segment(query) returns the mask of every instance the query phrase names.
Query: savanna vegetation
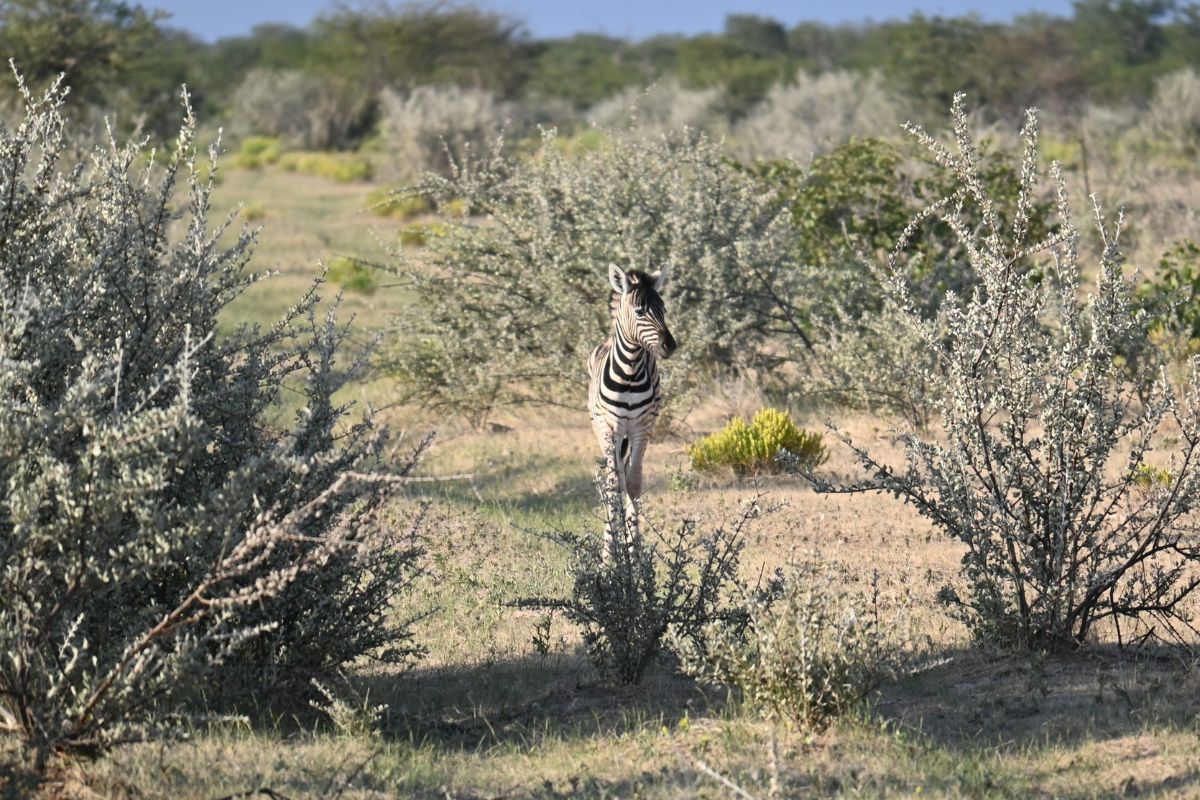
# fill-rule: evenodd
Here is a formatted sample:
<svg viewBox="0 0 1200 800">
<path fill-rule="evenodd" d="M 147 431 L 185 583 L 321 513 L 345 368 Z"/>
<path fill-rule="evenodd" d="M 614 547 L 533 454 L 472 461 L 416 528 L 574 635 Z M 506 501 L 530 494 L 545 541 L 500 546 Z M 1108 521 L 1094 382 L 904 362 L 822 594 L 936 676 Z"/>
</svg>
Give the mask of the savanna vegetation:
<svg viewBox="0 0 1200 800">
<path fill-rule="evenodd" d="M 151 7 L 109 0 L 0 1 L 0 50 L 15 66 L 0 95 L 0 795 L 7 797 L 414 797 L 1178 796 L 1198 793 L 1200 503 L 1200 252 L 1193 199 L 1200 188 L 1200 8 L 1167 0 L 1080 0 L 1069 17 L 1026 16 L 1007 23 L 933 16 L 835 27 L 731 14 L 720 33 L 626 41 L 593 35 L 537 41 L 516 20 L 466 5 L 335 7 L 304 28 L 272 24 L 210 45 L 176 29 Z M 666 403 L 647 456 L 644 504 L 636 517 L 609 491 L 585 413 L 586 355 L 610 330 L 608 263 L 651 271 L 672 265 L 664 296 L 678 354 L 663 364 Z"/>
</svg>

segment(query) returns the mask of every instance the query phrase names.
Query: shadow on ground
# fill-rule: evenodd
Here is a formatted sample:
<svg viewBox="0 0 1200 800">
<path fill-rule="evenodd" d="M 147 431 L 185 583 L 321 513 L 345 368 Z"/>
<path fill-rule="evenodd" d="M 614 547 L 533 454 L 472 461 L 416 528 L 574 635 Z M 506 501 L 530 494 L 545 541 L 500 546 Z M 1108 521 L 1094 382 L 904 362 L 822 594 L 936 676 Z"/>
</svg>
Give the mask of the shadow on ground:
<svg viewBox="0 0 1200 800">
<path fill-rule="evenodd" d="M 373 701 L 387 703 L 390 710 L 385 729 L 387 736 L 467 749 L 506 744 L 528 745 L 544 740 L 617 737 L 647 728 L 674 727 L 683 717 L 718 716 L 725 704 L 725 693 L 708 690 L 662 667 L 653 666 L 638 686 L 615 686 L 600 682 L 581 654 L 546 657 L 532 656 L 472 666 L 418 669 L 402 676 L 380 676 L 363 679 L 363 689 Z"/>
<path fill-rule="evenodd" d="M 558 517 L 577 517 L 597 503 L 593 473 L 582 471 L 578 460 L 555 458 L 545 462 L 514 463 L 508 462 L 484 466 L 475 470 L 469 480 L 446 481 L 427 492 L 436 499 L 483 511 L 492 508 L 503 511 Z M 547 473 L 561 476 L 555 480 L 546 480 Z"/>
<path fill-rule="evenodd" d="M 877 710 L 881 716 L 924 735 L 937 744 L 949 748 L 1012 746 L 1019 747 L 1048 741 L 1071 745 L 1137 734 L 1157 727 L 1172 728 L 1194 725 L 1200 712 L 1200 672 L 1179 650 L 1163 649 L 1132 655 L 1108 648 L 1094 647 L 1072 654 L 995 655 L 971 649 L 945 653 L 933 666 L 884 689 Z"/>
</svg>

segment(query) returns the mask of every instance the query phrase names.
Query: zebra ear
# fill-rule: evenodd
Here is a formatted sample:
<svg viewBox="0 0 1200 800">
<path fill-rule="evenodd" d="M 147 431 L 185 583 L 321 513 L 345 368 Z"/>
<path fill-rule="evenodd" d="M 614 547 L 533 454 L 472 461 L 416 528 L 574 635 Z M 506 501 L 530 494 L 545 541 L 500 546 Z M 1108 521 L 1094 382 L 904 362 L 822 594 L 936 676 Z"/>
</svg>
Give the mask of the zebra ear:
<svg viewBox="0 0 1200 800">
<path fill-rule="evenodd" d="M 667 263 L 660 270 L 654 273 L 651 277 L 654 282 L 654 288 L 656 292 L 661 292 L 665 286 L 669 278 L 671 269 L 671 265 Z"/>
<path fill-rule="evenodd" d="M 628 292 L 628 280 L 625 272 L 618 266 L 610 263 L 609 268 L 609 275 L 610 283 L 614 291 L 623 295 Z"/>
</svg>

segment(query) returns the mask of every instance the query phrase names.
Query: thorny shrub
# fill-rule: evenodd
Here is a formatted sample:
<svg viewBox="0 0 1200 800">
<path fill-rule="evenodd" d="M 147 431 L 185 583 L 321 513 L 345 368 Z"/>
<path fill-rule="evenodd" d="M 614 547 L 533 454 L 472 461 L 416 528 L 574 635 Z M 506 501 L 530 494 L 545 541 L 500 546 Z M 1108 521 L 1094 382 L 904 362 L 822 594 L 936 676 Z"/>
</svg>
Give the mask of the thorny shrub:
<svg viewBox="0 0 1200 800">
<path fill-rule="evenodd" d="M 800 71 L 793 82 L 774 84 L 759 105 L 753 108 L 734 130 L 735 150 L 740 153 L 758 158 L 787 158 L 804 165 L 855 138 L 898 135 L 901 121 L 900 110 L 892 93 L 887 90 L 878 73 L 863 74 L 841 71 L 813 75 Z"/>
<path fill-rule="evenodd" d="M 61 108 L 66 91 L 55 85 L 36 98 L 18 80 L 27 108 L 17 127 L 0 127 L 0 486 L 0 731 L 16 735 L 43 765 L 53 752 L 90 752 L 169 728 L 188 713 L 268 707 L 311 679 L 366 654 L 404 661 L 413 651 L 406 622 L 388 615 L 390 600 L 410 583 L 419 551 L 405 528 L 383 519 L 385 494 L 354 472 L 372 460 L 383 440 L 367 417 L 354 422 L 332 396 L 358 372 L 362 360 L 341 355 L 346 333 L 332 316 L 317 317 L 315 285 L 280 323 L 265 331 L 247 327 L 219 336 L 218 315 L 257 278 L 245 270 L 255 242 L 250 230 L 221 245 L 231 221 L 209 228 L 208 219 L 215 164 L 197 165 L 190 108 L 174 151 L 160 165 L 137 144 L 98 146 L 75 164 Z M 273 424 L 284 384 L 300 401 L 291 423 Z"/>
<path fill-rule="evenodd" d="M 443 86 L 419 86 L 406 93 L 387 88 L 379 94 L 380 119 L 379 124 L 381 140 L 397 174 L 408 180 L 429 171 L 444 175 L 450 175 L 454 161 L 485 150 L 486 146 L 498 136 L 515 114 L 516 109 L 501 102 L 491 91 L 447 85 Z"/>
<path fill-rule="evenodd" d="M 806 168 L 782 161 L 759 162 L 743 167 L 786 197 L 792 213 L 797 262 L 817 266 L 808 284 L 809 296 L 822 299 L 803 314 L 805 368 L 798 371 L 791 387 L 800 399 L 898 414 L 915 427 L 926 427 L 931 421 L 926 395 L 930 388 L 921 376 L 933 365 L 915 337 L 904 334 L 893 318 L 900 312 L 887 294 L 885 273 L 871 266 L 891 249 L 913 217 L 928 203 L 955 191 L 954 176 L 941 166 L 927 163 L 906 164 L 904 147 L 878 139 L 854 140 L 815 160 Z M 926 219 L 908 235 L 914 245 L 894 259 L 889 267 L 903 271 L 913 299 L 924 312 L 934 313 L 947 291 L 968 294 L 975 282 L 965 251 L 951 229 L 936 219 Z M 1005 225 L 1015 216 L 1020 186 L 1019 173 L 1002 153 L 981 153 L 980 179 L 996 201 L 996 212 Z M 1049 232 L 1052 203 L 1041 201 L 1031 204 L 1028 223 L 1032 236 L 1043 237 Z"/>
<path fill-rule="evenodd" d="M 928 395 L 943 428 L 938 437 L 904 433 L 908 465 L 902 470 L 878 460 L 864 448 L 850 445 L 870 479 L 849 487 L 817 482 L 826 491 L 884 491 L 906 500 L 944 532 L 965 545 L 961 585 L 946 588 L 941 595 L 980 640 L 1007 647 L 1050 648 L 1085 642 L 1103 622 L 1124 643 L 1133 635 L 1180 633 L 1191 621 L 1181 603 L 1198 586 L 1196 530 L 1190 516 L 1200 496 L 1200 397 L 1195 378 L 1184 391 L 1175 391 L 1160 370 L 1144 400 L 1138 395 L 1142 381 L 1125 379 L 1115 356 L 1123 343 L 1142 334 L 1148 320 L 1135 310 L 1132 287 L 1123 275 L 1118 243 L 1120 224 L 1108 228 L 1097 205 L 1094 213 L 1103 246 L 1091 293 L 1081 297 L 1078 240 L 1057 166 L 1050 168 L 1057 191 L 1060 229 L 1046 240 L 1029 242 L 1028 219 L 1038 179 L 1036 114 L 1029 111 L 1023 131 L 1020 202 L 1011 224 L 1001 225 L 993 198 L 979 178 L 979 161 L 960 95 L 954 103 L 956 153 L 915 126 L 910 130 L 959 181 L 959 189 L 925 211 L 940 218 L 961 240 L 977 283 L 968 295 L 947 294 L 934 317 L 922 314 L 898 270 L 888 286 L 902 314 L 898 320 L 908 334 L 919 336 L 938 367 L 925 376 L 934 389 Z M 1146 487 L 1140 479 L 1144 464 L 1164 465 L 1171 480 Z M 963 224 L 969 206 L 982 225 Z M 895 247 L 898 254 L 908 245 L 908 234 Z"/>
<path fill-rule="evenodd" d="M 603 129 L 618 129 L 626 127 L 635 127 L 643 131 L 661 134 L 679 130 L 684 127 L 718 133 L 723 126 L 723 115 L 719 107 L 722 99 L 722 90 L 717 87 L 687 89 L 674 79 L 666 79 L 644 88 L 631 86 L 596 104 L 585 115 L 588 122 Z"/>
<path fill-rule="evenodd" d="M 371 105 L 369 96 L 353 82 L 343 78 L 322 76 L 300 70 L 278 70 L 258 68 L 248 72 L 231 99 L 230 130 L 238 136 L 266 136 L 279 138 L 289 147 L 318 150 L 349 147 L 358 141 L 369 127 Z"/>
<path fill-rule="evenodd" d="M 720 620 L 732 625 L 745 616 L 744 608 L 732 603 L 748 523 L 764 512 L 758 497 L 747 503 L 733 521 L 705 531 L 694 518 L 683 519 L 673 531 L 663 531 L 633 513 L 627 513 L 614 487 L 600 489 L 609 514 L 604 536 L 566 531 L 543 534 L 566 549 L 574 588 L 569 598 L 527 598 L 519 602 L 520 606 L 561 611 L 568 620 L 580 626 L 591 661 L 604 678 L 623 684 L 637 684 L 652 661 L 662 652 L 668 632 L 676 640 L 691 640 L 703 650 L 703 633 L 709 624 Z M 642 534 L 643 524 L 648 530 L 648 537 Z"/>
<path fill-rule="evenodd" d="M 795 565 L 780 574 L 771 593 L 743 591 L 747 619 L 734 626 L 715 622 L 705 628 L 705 649 L 698 649 L 690 639 L 676 642 L 683 670 L 701 681 L 736 688 L 744 701 L 768 718 L 806 729 L 818 729 L 865 702 L 882 684 L 893 677 L 906 656 L 902 619 L 885 616 L 877 574 L 872 577 L 869 594 L 849 590 L 844 576 L 814 562 Z"/>
<path fill-rule="evenodd" d="M 802 306 L 815 301 L 802 290 L 811 273 L 793 261 L 788 213 L 774 193 L 727 162 L 718 143 L 690 132 L 650 137 L 636 131 L 607 137 L 598 149 L 572 156 L 561 151 L 548 133 L 536 153 L 524 159 L 506 156 L 498 148 L 486 159 L 463 163 L 450 178 L 428 175 L 417 191 L 441 203 L 461 199 L 469 216 L 448 222 L 445 236 L 430 240 L 419 264 L 400 264 L 422 302 L 411 305 L 395 323 L 396 345 L 387 359 L 416 399 L 433 408 L 464 414 L 480 422 L 497 406 L 534 401 L 583 407 L 588 352 L 611 332 L 607 264 L 652 271 L 672 263 L 674 276 L 666 291 L 668 322 L 681 345 L 664 376 L 666 402 L 678 402 L 706 383 L 705 367 L 742 369 L 779 364 L 779 349 L 767 345 L 778 332 L 799 329 Z"/>
</svg>

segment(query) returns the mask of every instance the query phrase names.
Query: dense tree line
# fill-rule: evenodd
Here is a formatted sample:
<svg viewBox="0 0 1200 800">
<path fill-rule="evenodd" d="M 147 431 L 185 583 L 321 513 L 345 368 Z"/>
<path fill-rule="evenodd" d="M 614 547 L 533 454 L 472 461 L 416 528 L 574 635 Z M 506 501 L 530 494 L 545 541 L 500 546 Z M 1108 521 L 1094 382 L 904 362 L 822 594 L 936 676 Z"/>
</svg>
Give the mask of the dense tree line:
<svg viewBox="0 0 1200 800">
<path fill-rule="evenodd" d="M 359 10 L 333 8 L 305 27 L 264 23 L 247 35 L 206 43 L 172 27 L 170 18 L 147 4 L 117 0 L 0 0 L 0 51 L 36 83 L 64 71 L 74 92 L 90 105 L 117 113 L 124 126 L 140 124 L 152 131 L 170 129 L 172 89 L 186 81 L 206 120 L 226 112 L 243 77 L 255 70 L 298 72 L 345 87 L 366 100 L 346 103 L 364 116 L 351 131 L 370 131 L 377 93 L 384 88 L 403 91 L 422 84 L 449 84 L 490 90 L 502 99 L 534 106 L 552 104 L 580 111 L 624 88 L 670 77 L 687 89 L 719 88 L 723 110 L 735 119 L 763 98 L 772 85 L 793 80 L 799 70 L 818 73 L 837 69 L 881 73 L 893 89 L 934 110 L 945 109 L 955 91 L 965 90 L 994 114 L 1012 115 L 1031 104 L 1067 110 L 1082 102 L 1139 102 L 1150 95 L 1155 77 L 1200 61 L 1200 5 L 1169 0 L 1078 0 L 1070 17 L 1027 15 L 1005 24 L 966 17 L 913 16 L 909 19 L 834 26 L 805 21 L 792 27 L 766 17 L 730 14 L 722 31 L 691 36 L 663 35 L 635 42 L 594 34 L 544 40 L 532 38 L 519 20 L 466 5 L 427 4 L 379 5 Z"/>
</svg>

